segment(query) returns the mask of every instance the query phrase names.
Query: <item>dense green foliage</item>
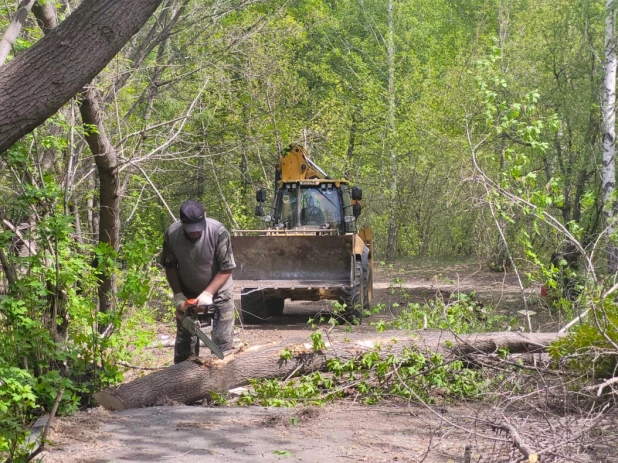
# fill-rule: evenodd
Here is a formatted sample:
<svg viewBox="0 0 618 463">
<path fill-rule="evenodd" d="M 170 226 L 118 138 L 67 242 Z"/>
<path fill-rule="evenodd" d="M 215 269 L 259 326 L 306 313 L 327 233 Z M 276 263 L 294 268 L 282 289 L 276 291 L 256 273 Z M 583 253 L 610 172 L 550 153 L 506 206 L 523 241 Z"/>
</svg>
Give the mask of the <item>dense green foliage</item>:
<svg viewBox="0 0 618 463">
<path fill-rule="evenodd" d="M 153 319 L 168 316 L 165 288 L 155 264 L 163 232 L 184 199 L 202 200 L 209 214 L 231 228 L 261 227 L 253 213 L 255 188 L 272 189 L 278 152 L 292 142 L 306 145 L 315 161 L 334 177 L 345 177 L 365 190 L 361 222 L 374 228 L 378 255 L 475 257 L 494 270 L 517 269 L 525 283 L 545 283 L 562 318 L 572 317 L 592 306 L 591 322 L 557 347 L 556 356 L 616 348 L 615 305 L 602 288 L 614 284 L 605 276 L 603 203 L 600 190 L 601 136 L 600 91 L 602 80 L 604 2 L 597 0 L 280 0 L 265 2 L 169 0 L 93 82 L 102 103 L 105 132 L 117 154 L 120 189 L 120 245 L 114 250 L 99 235 L 99 180 L 94 158 L 83 138 L 102 129 L 80 123 L 78 100 L 71 101 L 49 121 L 0 155 L 0 247 L 6 295 L 0 298 L 0 452 L 20 452 L 25 427 L 40 410 L 49 410 L 59 390 L 65 390 L 59 413 L 68 413 L 89 402 L 92 391 L 123 378 L 117 365 L 149 342 Z M 392 326 L 406 329 L 427 326 L 464 331 L 504 327 L 505 319 L 481 313 L 482 307 L 465 297 L 422 307 L 411 303 Z M 411 354 L 391 362 L 410 370 L 405 390 L 392 392 L 405 397 L 425 390 L 417 381 L 418 372 L 431 371 L 422 381 L 449 376 L 453 395 L 469 396 L 480 387 L 476 378 L 466 378 L 460 366 Z M 316 375 L 300 381 L 287 396 L 301 400 L 324 395 L 324 377 Z M 28 19 L 11 57 L 22 53 L 43 36 L 34 18 Z M 111 311 L 99 312 L 99 282 L 107 274 L 118 284 Z M 17 1 L 0 5 L 0 32 L 5 31 Z M 577 356 L 574 365 L 586 371 L 599 364 L 594 357 Z M 599 372 L 613 374 L 614 361 L 603 361 Z M 356 389 L 361 385 L 373 367 L 362 369 Z M 379 391 L 366 389 L 363 394 L 370 402 Z M 279 385 L 264 382 L 262 396 Z"/>
</svg>

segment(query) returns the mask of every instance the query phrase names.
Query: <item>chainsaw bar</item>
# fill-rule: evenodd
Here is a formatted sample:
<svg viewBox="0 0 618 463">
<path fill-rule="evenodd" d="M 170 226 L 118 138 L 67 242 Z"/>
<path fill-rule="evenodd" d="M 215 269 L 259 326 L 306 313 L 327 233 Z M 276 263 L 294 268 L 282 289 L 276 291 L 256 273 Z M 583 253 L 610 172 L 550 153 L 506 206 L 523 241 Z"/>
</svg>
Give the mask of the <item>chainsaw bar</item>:
<svg viewBox="0 0 618 463">
<path fill-rule="evenodd" d="M 184 328 L 192 335 L 196 335 L 219 359 L 223 359 L 224 355 L 218 346 L 200 329 L 195 322 L 195 320 L 190 317 L 184 317 L 181 323 Z"/>
</svg>

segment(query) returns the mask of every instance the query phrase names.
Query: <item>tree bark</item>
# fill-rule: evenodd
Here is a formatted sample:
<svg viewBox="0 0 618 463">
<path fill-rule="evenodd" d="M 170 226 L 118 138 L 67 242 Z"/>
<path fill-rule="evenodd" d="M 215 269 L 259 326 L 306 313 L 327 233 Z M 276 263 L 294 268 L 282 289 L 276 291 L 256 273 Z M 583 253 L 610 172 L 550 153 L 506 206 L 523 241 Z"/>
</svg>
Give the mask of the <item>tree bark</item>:
<svg viewBox="0 0 618 463">
<path fill-rule="evenodd" d="M 6 65 L 0 68 L 0 106 L 3 110 L 0 116 L 0 152 L 4 151 L 20 138 L 42 123 L 78 92 L 98 74 L 142 26 L 160 4 L 162 0 L 135 0 L 131 1 L 115 0 L 85 0 L 69 17 L 33 46 Z"/>
<path fill-rule="evenodd" d="M 12 48 L 22 29 L 28 14 L 36 0 L 22 0 L 19 4 L 17 10 L 0 42 L 0 67 L 4 64 Z"/>
<path fill-rule="evenodd" d="M 604 128 L 603 135 L 603 150 L 602 189 L 608 238 L 607 242 L 608 268 L 609 273 L 618 273 L 618 247 L 612 241 L 616 228 L 615 222 L 617 210 L 617 205 L 613 195 L 616 181 L 615 172 L 615 118 L 616 86 L 617 57 L 616 52 L 616 13 L 614 0 L 606 0 L 605 47 L 604 80 L 602 111 Z"/>
<path fill-rule="evenodd" d="M 314 351 L 311 343 L 297 344 L 274 343 L 251 347 L 247 350 L 228 355 L 222 360 L 193 358 L 114 388 L 109 388 L 95 394 L 95 398 L 105 409 L 120 410 L 150 406 L 164 400 L 189 403 L 208 397 L 213 392 L 222 392 L 248 383 L 248 379 L 285 378 L 297 372 L 303 374 L 324 369 L 329 358 L 337 358 L 346 361 L 379 348 L 378 352 L 385 358 L 392 354 L 401 354 L 405 348 L 411 348 L 461 357 L 477 353 L 495 353 L 500 348 L 506 348 L 511 353 L 542 352 L 548 344 L 558 339 L 561 335 L 557 333 L 529 333 L 509 332 L 487 333 L 456 336 L 449 332 L 435 331 L 422 331 L 406 337 L 385 333 L 376 334 L 370 339 L 348 334 L 344 337 L 327 344 L 324 350 Z M 286 347 L 293 352 L 293 359 L 285 361 L 280 357 Z"/>
</svg>

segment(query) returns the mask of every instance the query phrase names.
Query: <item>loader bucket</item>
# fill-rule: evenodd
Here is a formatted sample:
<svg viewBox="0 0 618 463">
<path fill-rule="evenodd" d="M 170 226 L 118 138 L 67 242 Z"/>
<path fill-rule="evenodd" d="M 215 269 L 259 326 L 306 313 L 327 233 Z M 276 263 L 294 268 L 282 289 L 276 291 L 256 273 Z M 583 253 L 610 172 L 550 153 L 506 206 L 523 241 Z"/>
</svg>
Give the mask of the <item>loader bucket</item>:
<svg viewBox="0 0 618 463">
<path fill-rule="evenodd" d="M 236 266 L 233 275 L 236 286 L 248 287 L 299 288 L 350 285 L 352 276 L 353 248 L 353 235 L 318 236 L 314 235 L 261 235 L 259 236 L 232 236 L 232 245 Z"/>
</svg>

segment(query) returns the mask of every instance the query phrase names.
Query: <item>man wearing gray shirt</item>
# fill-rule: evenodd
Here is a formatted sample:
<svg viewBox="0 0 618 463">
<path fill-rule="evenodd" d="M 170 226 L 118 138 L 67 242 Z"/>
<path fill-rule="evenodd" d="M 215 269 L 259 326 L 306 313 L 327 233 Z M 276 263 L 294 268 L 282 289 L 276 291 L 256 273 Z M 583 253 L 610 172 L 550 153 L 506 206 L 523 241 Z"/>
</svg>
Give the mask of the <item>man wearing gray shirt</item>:
<svg viewBox="0 0 618 463">
<path fill-rule="evenodd" d="M 177 328 L 174 363 L 182 362 L 196 352 L 197 338 L 182 327 L 180 320 L 184 312 L 184 304 L 188 299 L 197 298 L 199 305 L 210 305 L 214 303 L 220 310 L 215 320 L 212 335 L 213 341 L 224 351 L 232 349 L 234 321 L 234 312 L 232 271 L 235 267 L 229 233 L 221 223 L 211 218 L 207 218 L 202 206 L 199 202 L 190 200 L 183 203 L 180 209 L 180 221 L 169 226 L 164 235 L 163 249 L 160 263 L 165 269 L 167 280 L 174 294 L 174 303 L 176 308 Z"/>
</svg>

